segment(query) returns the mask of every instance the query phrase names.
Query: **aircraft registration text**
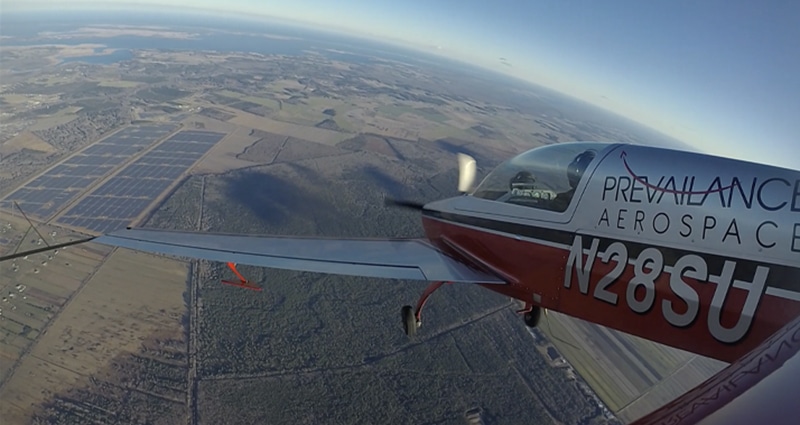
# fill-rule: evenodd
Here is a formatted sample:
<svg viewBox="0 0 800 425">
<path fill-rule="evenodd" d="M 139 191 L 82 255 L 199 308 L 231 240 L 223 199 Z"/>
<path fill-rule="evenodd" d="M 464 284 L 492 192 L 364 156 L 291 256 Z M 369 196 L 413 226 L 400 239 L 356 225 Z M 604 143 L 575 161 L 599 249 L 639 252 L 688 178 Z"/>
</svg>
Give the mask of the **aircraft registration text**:
<svg viewBox="0 0 800 425">
<path fill-rule="evenodd" d="M 584 236 L 576 235 L 571 246 L 565 269 L 564 288 L 573 288 L 573 276 L 577 281 L 577 286 L 580 293 L 615 306 L 619 305 L 621 301 L 632 311 L 641 315 L 649 314 L 658 303 L 663 319 L 674 327 L 683 328 L 690 326 L 704 313 L 709 333 L 718 341 L 729 344 L 737 343 L 746 335 L 752 324 L 754 315 L 764 293 L 770 268 L 758 265 L 750 282 L 735 278 L 737 261 L 726 259 L 718 273 L 713 275 L 705 258 L 697 254 L 687 253 L 678 257 L 672 265 L 665 265 L 664 253 L 657 247 L 648 247 L 640 251 L 636 258 L 631 258 L 627 244 L 619 241 L 613 242 L 599 253 L 600 239 L 593 238 L 587 252 L 583 246 Z M 747 295 L 736 322 L 732 327 L 723 325 L 724 308 L 732 287 L 746 291 Z M 703 300 L 695 286 L 716 284 L 711 300 Z M 599 273 L 595 270 L 598 263 L 615 265 L 608 271 Z M 629 265 L 633 267 L 632 273 L 625 273 Z M 616 285 L 626 285 L 622 289 Z"/>
</svg>

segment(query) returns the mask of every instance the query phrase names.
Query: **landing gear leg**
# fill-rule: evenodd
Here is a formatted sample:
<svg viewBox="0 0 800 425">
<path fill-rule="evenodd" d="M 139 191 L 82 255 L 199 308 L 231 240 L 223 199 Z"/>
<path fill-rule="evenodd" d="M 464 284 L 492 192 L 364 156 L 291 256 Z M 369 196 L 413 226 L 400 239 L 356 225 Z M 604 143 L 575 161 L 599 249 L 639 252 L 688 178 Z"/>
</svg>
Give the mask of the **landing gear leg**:
<svg viewBox="0 0 800 425">
<path fill-rule="evenodd" d="M 524 309 L 516 311 L 518 314 L 522 314 L 525 324 L 529 327 L 533 328 L 537 326 L 541 318 L 542 308 L 531 303 L 526 303 Z"/>
<path fill-rule="evenodd" d="M 416 308 L 412 313 L 412 307 L 408 305 L 404 306 L 401 310 L 402 318 L 405 332 L 409 336 L 414 336 L 417 330 L 421 325 L 421 313 L 424 306 L 431 294 L 434 292 L 447 282 L 441 281 L 434 281 L 425 290 L 418 301 Z"/>
</svg>

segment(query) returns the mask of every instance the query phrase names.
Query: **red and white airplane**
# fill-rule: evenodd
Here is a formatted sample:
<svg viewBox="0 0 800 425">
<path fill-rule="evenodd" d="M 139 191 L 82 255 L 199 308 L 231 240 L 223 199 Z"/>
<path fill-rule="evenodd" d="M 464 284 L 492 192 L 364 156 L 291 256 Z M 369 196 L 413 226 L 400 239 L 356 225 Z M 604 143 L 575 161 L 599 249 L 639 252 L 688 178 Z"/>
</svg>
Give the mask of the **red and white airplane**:
<svg viewBox="0 0 800 425">
<path fill-rule="evenodd" d="M 235 264 L 359 276 L 431 281 L 415 307 L 403 306 L 402 313 L 406 332 L 414 335 L 421 323 L 421 311 L 428 297 L 444 283 L 476 284 L 525 302 L 524 323 L 535 327 L 544 309 L 553 310 L 664 344 L 731 363 L 708 381 L 635 423 L 640 424 L 713 424 L 800 423 L 800 172 L 694 153 L 634 145 L 574 142 L 545 146 L 522 153 L 497 167 L 474 190 L 475 160 L 460 154 L 460 196 L 423 205 L 402 201 L 393 204 L 420 210 L 427 239 L 340 239 L 198 233 L 140 229 L 125 229 L 95 238 L 94 242 L 156 253 L 228 262 L 240 281 L 227 283 L 248 288 L 259 288 L 236 273 Z"/>
</svg>

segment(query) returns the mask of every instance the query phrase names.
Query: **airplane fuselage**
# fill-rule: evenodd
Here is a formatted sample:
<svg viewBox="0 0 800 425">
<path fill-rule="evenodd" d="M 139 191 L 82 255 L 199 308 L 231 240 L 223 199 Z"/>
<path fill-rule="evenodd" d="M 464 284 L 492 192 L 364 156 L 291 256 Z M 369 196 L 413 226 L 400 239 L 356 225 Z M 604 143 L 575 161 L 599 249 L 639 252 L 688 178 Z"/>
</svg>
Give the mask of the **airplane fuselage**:
<svg viewBox="0 0 800 425">
<path fill-rule="evenodd" d="M 800 172 L 693 153 L 631 145 L 587 144 L 583 147 L 598 152 L 573 191 L 569 203 L 554 206 L 548 189 L 537 190 L 534 182 L 524 191 L 516 190 L 520 183 L 508 184 L 508 194 L 502 196 L 501 180 L 490 174 L 472 196 L 462 196 L 428 204 L 423 211 L 423 224 L 428 238 L 446 253 L 479 264 L 510 283 L 485 287 L 534 305 L 560 312 L 692 352 L 730 362 L 742 356 L 800 314 Z M 536 172 L 555 173 L 566 164 L 557 155 L 528 161 L 536 181 L 543 182 Z M 508 173 L 527 166 L 519 160 Z"/>
</svg>

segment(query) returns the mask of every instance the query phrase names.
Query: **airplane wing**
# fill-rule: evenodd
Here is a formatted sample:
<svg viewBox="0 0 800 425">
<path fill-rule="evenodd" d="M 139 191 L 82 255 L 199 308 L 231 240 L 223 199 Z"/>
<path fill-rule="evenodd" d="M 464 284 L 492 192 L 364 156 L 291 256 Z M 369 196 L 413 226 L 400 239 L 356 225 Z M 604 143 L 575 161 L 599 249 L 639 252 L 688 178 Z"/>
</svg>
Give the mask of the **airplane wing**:
<svg viewBox="0 0 800 425">
<path fill-rule="evenodd" d="M 446 255 L 422 239 L 343 239 L 304 237 L 267 236 L 189 232 L 143 229 L 124 229 L 95 238 L 93 242 L 155 253 L 273 268 L 368 277 L 450 282 L 457 283 L 502 284 L 507 283 L 498 277 Z"/>
</svg>

